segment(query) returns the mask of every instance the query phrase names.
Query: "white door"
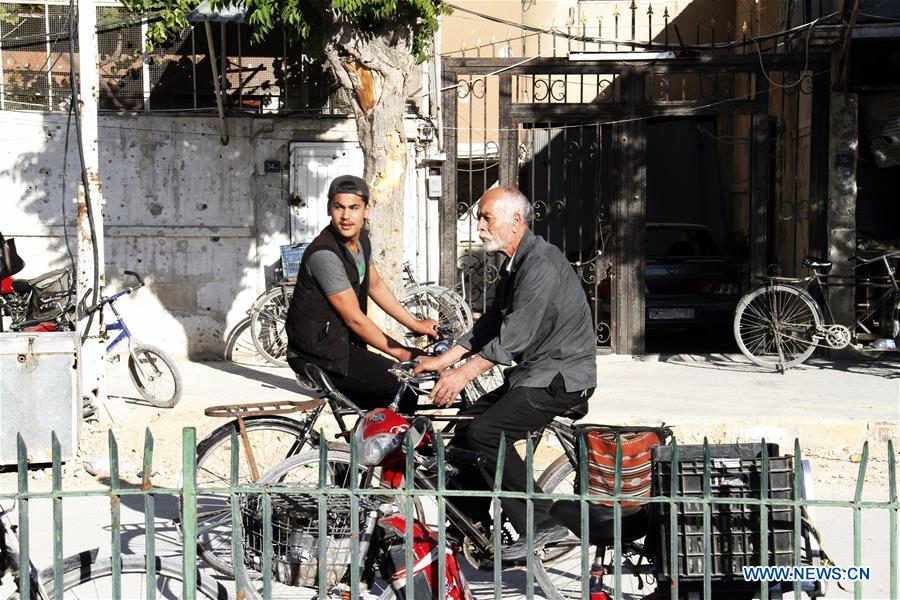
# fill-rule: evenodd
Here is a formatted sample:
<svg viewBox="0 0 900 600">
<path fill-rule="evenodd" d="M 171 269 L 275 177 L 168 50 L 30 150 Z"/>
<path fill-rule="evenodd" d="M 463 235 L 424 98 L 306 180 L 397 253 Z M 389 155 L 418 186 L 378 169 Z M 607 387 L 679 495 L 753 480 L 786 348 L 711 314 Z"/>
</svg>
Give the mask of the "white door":
<svg viewBox="0 0 900 600">
<path fill-rule="evenodd" d="M 341 175 L 350 175 L 363 176 L 364 164 L 363 155 L 359 144 L 355 142 L 295 142 L 290 145 L 290 187 L 292 195 L 300 199 L 300 204 L 291 210 L 291 243 L 300 243 L 311 242 L 329 222 L 327 211 L 327 190 L 332 179 Z"/>
</svg>

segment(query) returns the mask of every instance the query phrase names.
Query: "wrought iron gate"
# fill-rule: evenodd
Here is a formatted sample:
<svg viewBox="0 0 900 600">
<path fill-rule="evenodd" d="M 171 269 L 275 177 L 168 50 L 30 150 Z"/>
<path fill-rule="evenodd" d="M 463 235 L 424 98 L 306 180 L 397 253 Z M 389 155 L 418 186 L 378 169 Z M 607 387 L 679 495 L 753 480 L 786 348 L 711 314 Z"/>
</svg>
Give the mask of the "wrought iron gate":
<svg viewBox="0 0 900 600">
<path fill-rule="evenodd" d="M 823 58 L 792 54 L 729 54 L 640 63 L 594 59 L 576 62 L 563 57 L 500 58 L 479 56 L 443 59 L 442 75 L 445 162 L 441 223 L 441 279 L 448 284 L 462 276 L 474 312 L 483 311 L 491 302 L 493 285 L 498 279 L 499 258 L 484 255 L 476 232 L 475 205 L 485 190 L 496 184 L 517 186 L 532 200 L 535 212 L 534 231 L 561 249 L 580 276 L 593 311 L 598 345 L 620 353 L 644 352 L 644 227 L 646 215 L 646 126 L 653 118 L 718 118 L 728 135 L 716 137 L 719 152 L 748 165 L 744 190 L 723 199 L 722 211 L 733 211 L 748 245 L 746 279 L 765 275 L 778 248 L 767 235 L 782 228 L 779 220 L 785 203 L 805 218 L 806 235 L 783 262 L 798 263 L 796 257 L 821 244 L 822 202 L 826 170 L 820 148 L 827 146 L 827 64 Z M 798 116 L 801 97 L 814 98 L 803 122 Z M 801 179 L 806 182 L 806 199 L 799 192 Z M 806 156 L 797 168 L 799 154 Z"/>
</svg>

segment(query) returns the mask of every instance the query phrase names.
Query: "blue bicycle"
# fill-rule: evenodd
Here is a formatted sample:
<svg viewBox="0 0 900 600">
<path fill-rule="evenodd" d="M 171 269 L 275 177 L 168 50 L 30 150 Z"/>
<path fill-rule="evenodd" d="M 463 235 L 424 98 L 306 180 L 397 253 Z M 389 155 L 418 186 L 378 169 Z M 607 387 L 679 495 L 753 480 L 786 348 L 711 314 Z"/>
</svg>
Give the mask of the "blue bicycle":
<svg viewBox="0 0 900 600">
<path fill-rule="evenodd" d="M 115 303 L 121 297 L 132 293 L 144 286 L 144 281 L 140 274 L 132 271 L 123 271 L 139 281 L 136 286 L 123 289 L 108 297 L 101 297 L 96 304 L 87 307 L 86 300 L 93 290 L 88 290 L 79 304 L 79 318 L 89 315 L 108 305 L 115 317 L 115 322 L 106 324 L 103 333 L 118 332 L 116 336 L 106 347 L 107 353 L 124 340 L 128 340 L 128 367 L 131 378 L 142 398 L 152 405 L 161 408 L 172 408 L 179 402 L 182 389 L 181 375 L 172 359 L 162 350 L 155 346 L 141 343 L 133 337 L 122 316 L 116 308 Z"/>
</svg>

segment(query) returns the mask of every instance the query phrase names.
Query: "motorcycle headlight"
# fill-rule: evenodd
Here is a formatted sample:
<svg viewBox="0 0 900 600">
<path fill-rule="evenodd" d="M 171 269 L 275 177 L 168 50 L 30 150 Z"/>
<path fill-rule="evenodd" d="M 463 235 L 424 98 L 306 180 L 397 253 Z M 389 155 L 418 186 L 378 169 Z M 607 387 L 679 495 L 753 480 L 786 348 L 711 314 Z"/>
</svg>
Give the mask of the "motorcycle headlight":
<svg viewBox="0 0 900 600">
<path fill-rule="evenodd" d="M 400 448 L 401 443 L 403 436 L 401 435 L 388 433 L 375 435 L 367 439 L 363 438 L 362 427 L 357 427 L 354 433 L 354 443 L 356 444 L 358 461 L 360 465 L 367 466 L 376 466 L 380 464 L 386 456 Z"/>
</svg>

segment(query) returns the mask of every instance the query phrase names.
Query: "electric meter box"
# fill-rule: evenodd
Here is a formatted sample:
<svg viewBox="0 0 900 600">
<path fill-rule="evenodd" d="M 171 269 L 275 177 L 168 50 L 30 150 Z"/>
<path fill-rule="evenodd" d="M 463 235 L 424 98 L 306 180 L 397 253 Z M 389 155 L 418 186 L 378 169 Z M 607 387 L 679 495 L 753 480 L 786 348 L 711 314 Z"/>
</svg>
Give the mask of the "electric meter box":
<svg viewBox="0 0 900 600">
<path fill-rule="evenodd" d="M 77 332 L 17 332 L 13 333 L 0 333 L 0 464 L 11 465 L 17 463 L 17 434 L 21 433 L 26 445 L 29 463 L 51 463 L 51 433 L 55 431 L 59 440 L 62 460 L 74 459 L 77 453 L 81 421 L 81 397 L 77 370 L 78 350 Z"/>
</svg>

